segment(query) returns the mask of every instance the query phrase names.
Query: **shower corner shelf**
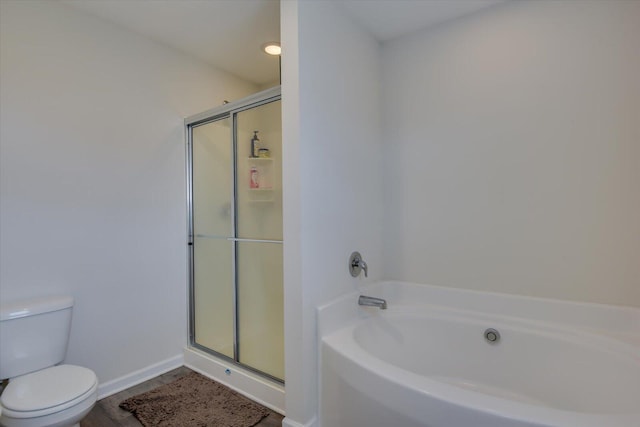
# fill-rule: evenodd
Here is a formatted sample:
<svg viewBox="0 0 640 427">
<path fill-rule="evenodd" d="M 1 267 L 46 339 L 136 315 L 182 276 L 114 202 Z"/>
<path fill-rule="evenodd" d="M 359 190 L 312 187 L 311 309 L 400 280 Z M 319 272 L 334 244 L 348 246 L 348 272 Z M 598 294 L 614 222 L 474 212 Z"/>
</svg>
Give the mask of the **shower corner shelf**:
<svg viewBox="0 0 640 427">
<path fill-rule="evenodd" d="M 270 157 L 250 157 L 246 158 L 249 163 L 255 162 L 256 164 L 267 165 L 273 162 L 274 159 Z"/>
<path fill-rule="evenodd" d="M 273 187 L 262 187 L 260 188 L 251 188 L 247 189 L 249 197 L 247 202 L 254 203 L 270 203 L 274 202 Z"/>
</svg>

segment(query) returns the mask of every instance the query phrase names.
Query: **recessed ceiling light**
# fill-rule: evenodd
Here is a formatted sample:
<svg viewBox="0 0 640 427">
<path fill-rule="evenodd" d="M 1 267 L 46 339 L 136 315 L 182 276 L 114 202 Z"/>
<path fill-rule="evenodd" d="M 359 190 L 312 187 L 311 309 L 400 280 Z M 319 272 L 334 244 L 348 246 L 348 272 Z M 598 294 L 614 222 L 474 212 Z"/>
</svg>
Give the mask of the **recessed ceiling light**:
<svg viewBox="0 0 640 427">
<path fill-rule="evenodd" d="M 281 48 L 280 43 L 276 42 L 269 42 L 262 45 L 262 50 L 266 53 L 270 55 L 276 56 L 281 55 Z"/>
</svg>

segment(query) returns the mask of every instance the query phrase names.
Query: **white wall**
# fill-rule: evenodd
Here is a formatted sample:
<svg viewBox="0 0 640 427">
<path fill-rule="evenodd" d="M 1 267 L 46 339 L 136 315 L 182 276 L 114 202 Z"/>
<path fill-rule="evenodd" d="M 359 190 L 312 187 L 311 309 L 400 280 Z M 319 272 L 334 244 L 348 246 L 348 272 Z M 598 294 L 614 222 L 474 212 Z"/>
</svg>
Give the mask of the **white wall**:
<svg viewBox="0 0 640 427">
<path fill-rule="evenodd" d="M 542 1 L 510 2 L 382 45 L 385 148 L 385 277 L 431 284 L 584 301 L 640 306 L 640 1 Z"/>
<path fill-rule="evenodd" d="M 55 2 L 29 2 L 3 1 L 1 12 L 1 192 L 1 301 L 46 294 L 71 294 L 77 299 L 67 362 L 88 366 L 96 371 L 102 383 L 178 355 L 186 342 L 186 224 L 183 117 L 252 93 L 256 87 L 149 40 Z"/>
<path fill-rule="evenodd" d="M 333 2 L 282 2 L 283 84 L 284 213 L 285 287 L 285 366 L 287 425 L 311 424 L 316 410 L 317 399 L 316 346 L 316 306 L 346 292 L 351 292 L 367 280 L 363 278 L 354 279 L 348 274 L 347 263 L 351 251 L 359 250 L 370 266 L 369 281 L 379 279 L 382 268 L 381 248 L 382 204 L 381 146 L 379 112 L 379 54 L 377 41 L 357 28 Z"/>
</svg>

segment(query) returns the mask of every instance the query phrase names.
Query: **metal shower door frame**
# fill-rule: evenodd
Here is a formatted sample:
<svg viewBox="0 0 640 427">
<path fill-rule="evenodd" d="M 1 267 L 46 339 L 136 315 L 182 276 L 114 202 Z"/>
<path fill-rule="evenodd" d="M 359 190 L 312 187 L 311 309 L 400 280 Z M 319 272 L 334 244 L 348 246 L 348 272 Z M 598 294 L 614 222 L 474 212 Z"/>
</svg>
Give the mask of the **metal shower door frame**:
<svg viewBox="0 0 640 427">
<path fill-rule="evenodd" d="M 237 221 L 237 211 L 236 207 L 238 198 L 237 171 L 237 114 L 250 109 L 281 100 L 281 88 L 278 86 L 191 116 L 184 118 L 186 149 L 187 233 L 188 265 L 188 329 L 189 345 L 205 352 L 249 370 L 259 375 L 281 384 L 285 384 L 283 380 L 240 362 L 238 315 L 239 310 L 238 297 L 237 249 L 237 242 L 283 243 L 282 241 L 258 239 L 250 239 L 238 238 Z M 227 356 L 195 342 L 195 290 L 194 239 L 193 208 L 193 140 L 192 136 L 194 128 L 229 118 L 231 121 L 231 134 L 232 154 L 231 158 L 232 188 L 232 195 L 231 212 L 233 236 L 226 239 L 232 243 L 232 275 L 234 284 L 233 289 L 233 359 Z"/>
</svg>

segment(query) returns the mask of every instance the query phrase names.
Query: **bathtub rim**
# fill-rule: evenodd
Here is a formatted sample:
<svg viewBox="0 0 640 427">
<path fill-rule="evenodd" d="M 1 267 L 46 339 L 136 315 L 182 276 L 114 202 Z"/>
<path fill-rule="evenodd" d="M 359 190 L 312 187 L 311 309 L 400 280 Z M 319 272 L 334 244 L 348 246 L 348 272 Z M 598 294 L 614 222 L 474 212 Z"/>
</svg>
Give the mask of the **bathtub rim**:
<svg viewBox="0 0 640 427">
<path fill-rule="evenodd" d="M 363 294 L 386 299 L 389 307 L 400 306 L 425 305 L 511 318 L 524 319 L 541 324 L 560 325 L 564 328 L 582 330 L 601 335 L 605 335 L 640 347 L 640 307 L 622 306 L 589 302 L 584 302 L 465 289 L 389 280 L 369 283 L 317 307 L 318 336 L 322 337 L 354 321 L 367 317 L 377 309 L 359 307 L 357 303 L 358 296 Z M 540 318 L 540 311 L 544 311 L 544 319 Z M 417 302 L 424 301 L 437 301 L 437 303 Z"/>
</svg>

